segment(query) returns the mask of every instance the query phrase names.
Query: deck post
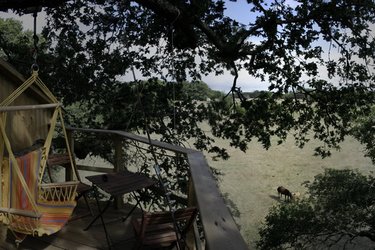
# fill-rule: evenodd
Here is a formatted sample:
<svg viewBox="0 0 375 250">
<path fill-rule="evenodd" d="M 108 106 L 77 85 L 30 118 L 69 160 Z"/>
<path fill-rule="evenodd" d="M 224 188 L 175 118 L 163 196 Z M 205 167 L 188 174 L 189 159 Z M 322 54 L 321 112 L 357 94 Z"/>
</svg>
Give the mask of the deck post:
<svg viewBox="0 0 375 250">
<path fill-rule="evenodd" d="M 114 172 L 118 172 L 121 171 L 123 163 L 122 160 L 122 139 L 117 136 L 113 136 L 114 148 L 115 152 L 114 157 Z"/>
<path fill-rule="evenodd" d="M 67 134 L 67 139 L 69 143 L 68 148 L 69 146 L 72 153 L 72 157 L 76 157 L 74 155 L 74 131 L 69 129 L 66 130 Z M 70 167 L 65 167 L 65 179 L 66 181 L 70 181 L 73 180 L 73 172 L 74 170 Z"/>
<path fill-rule="evenodd" d="M 193 226 L 189 230 L 186 235 L 186 243 L 188 247 L 188 249 L 196 250 L 200 250 L 202 249 L 198 230 L 197 223 L 198 222 L 194 221 Z M 191 176 L 189 176 L 188 187 L 188 207 L 193 207 L 193 206 L 197 207 L 195 192 L 193 183 L 192 182 Z"/>
<path fill-rule="evenodd" d="M 122 170 L 123 165 L 122 158 L 122 139 L 117 136 L 113 136 L 114 150 L 115 150 L 114 157 L 114 172 L 118 172 Z M 117 196 L 119 197 L 115 197 L 114 204 L 115 208 L 118 209 L 123 207 L 124 206 L 123 201 L 123 196 Z"/>
</svg>

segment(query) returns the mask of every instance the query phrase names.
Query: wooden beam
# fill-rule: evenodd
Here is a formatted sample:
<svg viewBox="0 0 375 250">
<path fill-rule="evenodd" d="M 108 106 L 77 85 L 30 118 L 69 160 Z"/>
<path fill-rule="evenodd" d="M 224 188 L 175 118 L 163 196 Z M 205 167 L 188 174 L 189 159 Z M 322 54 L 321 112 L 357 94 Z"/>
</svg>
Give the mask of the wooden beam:
<svg viewBox="0 0 375 250">
<path fill-rule="evenodd" d="M 72 127 L 67 127 L 67 130 L 71 130 L 89 133 L 97 133 L 112 134 L 116 135 L 121 136 L 125 139 L 136 141 L 147 144 L 149 145 L 150 143 L 148 139 L 148 138 L 131 133 L 123 131 L 117 130 L 95 129 L 76 128 Z M 155 140 L 151 140 L 151 144 L 156 147 L 162 148 L 168 150 L 179 153 L 181 153 L 185 154 L 193 152 L 197 152 L 198 151 L 187 148 L 182 147 L 177 145 L 173 145 L 168 143 L 162 142 Z"/>
<path fill-rule="evenodd" d="M 203 154 L 200 152 L 188 154 L 188 160 L 190 164 L 191 178 L 192 178 L 201 220 L 203 225 L 207 248 L 213 250 L 224 250 L 228 249 L 247 250 L 248 246 L 242 237 L 238 228 L 229 210 L 225 204 L 214 177 Z"/>
<path fill-rule="evenodd" d="M 114 171 L 115 170 L 111 168 L 97 167 L 90 166 L 84 165 L 78 165 L 76 166 L 78 170 L 87 171 L 97 172 L 104 173 L 113 173 Z"/>
<path fill-rule="evenodd" d="M 33 218 L 37 219 L 41 217 L 41 214 L 33 211 L 24 210 L 12 208 L 8 208 L 0 207 L 0 213 L 7 213 L 22 216 Z"/>
<path fill-rule="evenodd" d="M 61 105 L 60 103 L 53 103 L 49 104 L 31 105 L 7 106 L 0 107 L 0 112 L 13 111 L 30 110 L 42 109 L 55 108 Z"/>
<path fill-rule="evenodd" d="M 199 233 L 196 220 L 195 220 L 192 226 L 186 235 L 186 243 L 188 247 L 188 249 L 197 250 L 202 250 L 202 248 L 200 240 Z M 189 176 L 188 187 L 188 207 L 198 207 L 198 205 L 196 201 L 196 196 L 191 176 Z"/>
<path fill-rule="evenodd" d="M 77 181 L 68 181 L 66 182 L 62 182 L 48 183 L 44 183 L 40 184 L 40 187 L 45 188 L 62 187 L 78 185 L 81 182 Z"/>
<path fill-rule="evenodd" d="M 119 172 L 122 168 L 123 163 L 122 160 L 122 138 L 117 136 L 113 136 L 114 149 L 115 151 L 114 158 L 114 170 L 115 172 Z"/>
<path fill-rule="evenodd" d="M 62 165 L 69 164 L 70 162 L 70 158 L 68 154 L 66 153 L 64 154 L 52 154 L 48 156 L 47 163 L 49 166 L 60 165 L 60 166 Z"/>
<path fill-rule="evenodd" d="M 0 57 L 0 74 L 8 78 L 14 83 L 15 87 L 19 86 L 26 80 L 23 75 L 18 72 L 14 67 L 7 62 L 3 60 Z M 44 93 L 37 87 L 33 85 L 31 85 L 29 89 L 33 91 L 34 92 L 33 97 L 34 97 L 41 103 L 50 101 L 50 99 L 46 97 Z M 2 0 L 0 0 L 1 3 Z"/>
</svg>

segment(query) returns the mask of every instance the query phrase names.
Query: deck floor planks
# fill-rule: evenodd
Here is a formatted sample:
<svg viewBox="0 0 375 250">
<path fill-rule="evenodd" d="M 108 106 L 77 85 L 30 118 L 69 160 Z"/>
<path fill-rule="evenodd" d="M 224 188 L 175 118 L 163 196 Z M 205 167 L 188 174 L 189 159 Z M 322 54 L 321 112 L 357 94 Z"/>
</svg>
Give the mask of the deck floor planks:
<svg viewBox="0 0 375 250">
<path fill-rule="evenodd" d="M 15 250 L 55 250 L 68 249 L 83 250 L 108 249 L 106 238 L 100 219 L 87 231 L 83 230 L 90 222 L 94 217 L 88 216 L 71 222 L 70 222 L 57 233 L 53 235 L 40 237 L 34 237 L 28 236 L 20 245 L 17 249 L 14 243 L 7 239 L 7 228 L 1 224 L 0 228 L 0 250 Z M 120 218 L 130 212 L 131 206 L 127 205 L 122 209 L 116 210 L 111 206 L 104 215 L 104 220 L 106 221 L 106 225 L 112 244 L 111 249 L 115 250 L 120 249 L 132 249 L 135 242 L 133 229 L 130 222 L 132 218 L 128 218 L 124 223 Z M 83 203 L 78 206 L 75 213 L 85 213 L 88 211 L 82 209 Z M 141 212 L 136 209 L 132 215 L 133 216 L 139 216 Z M 96 212 L 96 206 L 92 203 L 92 207 Z"/>
</svg>

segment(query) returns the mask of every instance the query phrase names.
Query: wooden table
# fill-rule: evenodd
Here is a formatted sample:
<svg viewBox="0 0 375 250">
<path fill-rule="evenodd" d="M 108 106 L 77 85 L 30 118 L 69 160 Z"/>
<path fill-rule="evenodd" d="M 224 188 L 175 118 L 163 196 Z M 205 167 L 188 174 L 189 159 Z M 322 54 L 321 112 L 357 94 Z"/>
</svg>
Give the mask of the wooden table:
<svg viewBox="0 0 375 250">
<path fill-rule="evenodd" d="M 88 230 L 98 218 L 100 218 L 106 235 L 107 242 L 109 249 L 111 245 L 109 236 L 104 222 L 103 215 L 108 208 L 112 201 L 116 196 L 123 195 L 129 193 L 133 193 L 134 197 L 137 202 L 128 214 L 123 220 L 124 221 L 131 215 L 140 202 L 136 196 L 134 192 L 146 188 L 155 184 L 155 181 L 143 174 L 130 172 L 128 171 L 121 172 L 97 175 L 85 177 L 91 182 L 92 182 L 95 189 L 95 197 L 99 212 L 99 213 L 89 224 L 84 230 Z M 100 207 L 100 206 L 97 194 L 97 190 L 98 188 L 111 195 L 107 203 L 103 210 Z"/>
</svg>

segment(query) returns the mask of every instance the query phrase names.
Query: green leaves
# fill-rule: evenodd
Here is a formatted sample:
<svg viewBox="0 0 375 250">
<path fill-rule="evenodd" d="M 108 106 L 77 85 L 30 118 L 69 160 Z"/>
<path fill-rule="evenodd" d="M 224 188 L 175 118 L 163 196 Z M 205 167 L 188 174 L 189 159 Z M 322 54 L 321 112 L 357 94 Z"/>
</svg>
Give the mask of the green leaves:
<svg viewBox="0 0 375 250">
<path fill-rule="evenodd" d="M 248 1 L 251 18 L 250 23 L 242 24 L 225 15 L 226 1 L 142 1 L 85 0 L 81 1 L 70 1 L 56 8 L 47 9 L 48 24 L 42 33 L 48 43 L 42 42 L 39 60 L 42 76 L 54 93 L 63 98 L 66 105 L 81 103 L 89 108 L 92 117 L 88 121 L 96 121 L 96 115 L 103 116 L 102 125 L 111 128 L 122 128 L 129 123 L 129 111 L 136 110 L 129 128 L 139 129 L 145 121 L 140 114 L 145 113 L 154 124 L 153 132 L 163 134 L 168 132 L 173 124 L 177 124 L 177 135 L 172 141 L 189 139 L 201 133 L 196 125 L 206 119 L 214 135 L 230 140 L 231 145 L 245 151 L 250 140 L 258 140 L 266 149 L 271 146 L 271 136 L 277 136 L 280 144 L 290 132 L 296 137 L 298 145 L 302 147 L 311 137 L 322 141 L 315 154 L 325 157 L 329 156 L 332 149 L 338 149 L 340 144 L 350 132 L 359 117 L 368 115 L 370 106 L 375 105 L 374 90 L 374 54 L 375 42 L 370 29 L 375 21 L 374 4 L 370 1 L 297 1 L 294 6 L 285 1 Z M 201 75 L 212 73 L 222 75 L 225 69 L 230 70 L 236 80 L 241 68 L 269 86 L 269 92 L 253 98 L 245 99 L 238 87 L 235 79 L 232 84 L 233 97 L 239 97 L 222 101 L 214 100 L 204 107 L 192 102 L 191 98 L 202 100 L 208 95 L 212 100 L 221 96 L 209 96 L 211 92 L 201 86 L 197 89 L 185 84 L 183 91 L 190 94 L 187 98 L 178 88 L 174 94 L 181 95 L 173 98 L 169 89 L 168 81 L 181 82 L 187 79 L 199 82 Z M 3 55 L 25 73 L 26 69 L 19 61 L 26 57 L 25 46 L 17 35 L 20 29 L 19 25 L 7 24 L 14 32 L 0 34 L 3 39 Z M 135 85 L 123 83 L 134 78 L 132 73 L 150 83 L 142 93 L 142 103 L 146 108 L 144 113 L 137 104 Z M 202 136 L 196 142 L 197 148 L 210 150 L 211 140 Z M 171 119 L 172 109 L 178 110 L 179 115 Z M 163 84 L 158 85 L 156 79 L 162 79 Z M 360 129 L 356 132 L 366 134 L 365 130 Z M 371 143 L 363 140 L 369 147 L 373 147 Z"/>
<path fill-rule="evenodd" d="M 303 201 L 296 203 L 291 203 L 287 205 L 281 205 L 271 208 L 269 213 L 266 218 L 265 225 L 259 230 L 260 238 L 256 245 L 261 249 L 283 249 L 290 247 L 300 248 L 303 244 L 304 234 L 314 233 L 314 228 L 319 226 L 315 224 L 313 207 L 308 203 Z M 302 231 L 303 233 L 298 233 Z"/>
<path fill-rule="evenodd" d="M 373 106 L 372 109 L 362 115 L 359 115 L 358 119 L 355 122 L 353 128 L 351 132 L 361 143 L 365 145 L 366 151 L 366 156 L 370 157 L 372 160 L 374 164 L 375 162 L 375 106 Z"/>
<path fill-rule="evenodd" d="M 233 146 L 246 150 L 246 144 L 253 139 L 259 140 L 266 148 L 270 147 L 270 137 L 276 135 L 281 142 L 291 130 L 296 136 L 301 147 L 307 142 L 306 133 L 313 132 L 313 137 L 322 141 L 322 145 L 315 152 L 324 157 L 329 156 L 331 149 L 336 149 L 348 133 L 353 120 L 375 103 L 373 96 L 373 46 L 375 42 L 369 31 L 370 24 L 374 22 L 374 7 L 370 0 L 364 3 L 356 1 L 300 1 L 295 6 L 277 2 L 248 1 L 253 23 L 241 24 L 224 15 L 225 1 L 186 2 L 182 1 L 88 1 L 70 2 L 58 9 L 48 10 L 49 24 L 44 34 L 57 43 L 53 48 L 55 68 L 48 72 L 62 84 L 53 85 L 54 92 L 65 97 L 65 103 L 75 103 L 89 92 L 90 98 L 98 99 L 103 92 L 113 89 L 117 80 L 132 69 L 146 78 L 155 77 L 180 81 L 189 77 L 194 80 L 205 74 L 211 73 L 222 74 L 225 68 L 235 72 L 242 68 L 267 83 L 272 94 L 261 96 L 253 100 L 245 100 L 240 104 L 232 103 L 232 110 L 218 110 L 217 104 L 207 105 L 208 110 L 215 113 L 207 116 L 214 134 L 230 140 Z M 285 94 L 301 94 L 302 98 L 283 99 Z M 150 110 L 162 109 L 167 103 L 163 101 Z M 205 93 L 196 91 L 195 96 Z"/>
<path fill-rule="evenodd" d="M 33 35 L 31 31 L 23 31 L 22 23 L 13 19 L 4 19 L 0 18 L 0 57 L 5 60 L 8 61 L 18 67 L 20 72 L 24 74 L 30 74 L 30 70 L 31 66 L 34 62 L 33 53 Z"/>
<path fill-rule="evenodd" d="M 373 217 L 374 212 L 375 196 L 374 178 L 370 176 L 364 176 L 357 171 L 349 170 L 344 170 L 326 169 L 324 173 L 317 175 L 312 183 L 307 186 L 309 191 L 307 197 L 299 201 L 281 204 L 272 208 L 267 216 L 264 224 L 259 231 L 261 238 L 257 243 L 259 249 L 284 249 L 289 247 L 301 249 L 312 248 L 317 245 L 322 248 L 334 246 L 340 244 L 349 244 L 354 243 L 356 238 L 363 237 L 367 237 L 374 242 L 375 239 Z"/>
</svg>

